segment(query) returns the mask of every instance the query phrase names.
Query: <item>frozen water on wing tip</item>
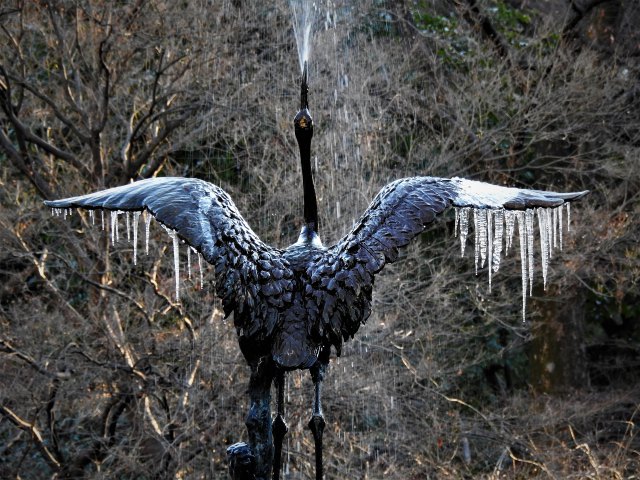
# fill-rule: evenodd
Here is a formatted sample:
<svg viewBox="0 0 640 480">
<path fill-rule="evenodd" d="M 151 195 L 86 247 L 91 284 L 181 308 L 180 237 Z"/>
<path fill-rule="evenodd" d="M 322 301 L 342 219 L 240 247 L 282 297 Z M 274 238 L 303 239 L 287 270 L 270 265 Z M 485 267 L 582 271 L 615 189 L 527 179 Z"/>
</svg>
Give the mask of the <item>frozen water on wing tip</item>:
<svg viewBox="0 0 640 480">
<path fill-rule="evenodd" d="M 507 210 L 504 212 L 505 216 L 505 225 L 507 238 L 506 243 L 505 253 L 509 253 L 508 252 L 512 245 L 516 215 L 514 211 Z"/>
<path fill-rule="evenodd" d="M 492 210 L 486 210 L 486 216 L 487 220 L 486 227 L 486 236 L 487 261 L 487 265 L 489 280 L 489 292 L 491 292 L 492 282 L 493 263 L 492 258 L 493 243 L 492 234 L 493 233 L 492 220 L 493 220 L 492 215 L 493 214 Z"/>
<path fill-rule="evenodd" d="M 138 234 L 138 230 L 139 220 L 141 212 L 137 211 L 133 213 L 133 261 L 135 266 L 137 263 L 137 252 Z"/>
<path fill-rule="evenodd" d="M 111 220 L 111 229 L 110 231 L 111 235 L 111 239 L 112 245 L 115 245 L 115 243 L 117 235 L 117 211 L 112 211 L 110 212 Z"/>
<path fill-rule="evenodd" d="M 171 235 L 173 243 L 174 268 L 175 283 L 176 295 L 176 301 L 179 301 L 179 239 L 176 231 L 171 231 Z"/>
<path fill-rule="evenodd" d="M 534 259 L 533 255 L 534 249 L 534 234 L 533 223 L 534 211 L 531 209 L 526 209 L 525 212 L 525 224 L 526 230 L 527 252 L 528 266 L 529 290 L 529 294 L 531 297 L 533 285 Z"/>
<path fill-rule="evenodd" d="M 523 322 L 526 314 L 527 280 L 528 275 L 527 262 L 527 243 L 525 234 L 526 230 L 525 223 L 525 212 L 517 212 L 516 216 L 518 225 L 518 231 L 520 247 L 521 265 L 522 291 L 522 308 Z"/>
<path fill-rule="evenodd" d="M 131 240 L 131 235 L 130 231 L 131 227 L 130 218 L 130 212 L 126 211 L 125 214 L 126 231 L 127 235 L 127 241 L 130 242 Z"/>
<path fill-rule="evenodd" d="M 152 219 L 152 215 L 147 211 L 144 212 L 145 216 L 145 254 L 148 255 L 149 253 L 149 244 L 150 228 L 150 224 Z"/>
<path fill-rule="evenodd" d="M 487 247 L 488 241 L 487 237 L 488 233 L 487 209 L 476 209 L 475 214 L 478 218 L 479 237 L 480 255 L 480 261 L 481 259 L 480 267 L 483 268 L 487 257 Z"/>
<path fill-rule="evenodd" d="M 464 256 L 467 234 L 468 236 L 468 224 L 469 214 L 470 208 L 463 207 L 465 208 L 457 209 L 456 210 L 460 210 L 460 226 L 459 224 L 460 232 L 461 256 Z"/>
<path fill-rule="evenodd" d="M 480 246 L 480 228 L 478 218 L 478 209 L 474 209 L 474 236 L 475 240 L 474 245 L 474 255 L 475 273 L 477 276 L 478 270 L 478 266 Z"/>
<path fill-rule="evenodd" d="M 527 209 L 523 211 L 513 211 L 497 208 L 454 207 L 455 211 L 454 234 L 460 236 L 461 255 L 464 256 L 468 228 L 469 212 L 473 211 L 474 229 L 474 261 L 476 273 L 485 266 L 486 261 L 489 280 L 489 290 L 491 291 L 493 274 L 498 272 L 503 254 L 508 252 L 513 244 L 513 238 L 517 228 L 520 246 L 522 289 L 522 311 L 524 320 L 526 312 L 526 296 L 532 294 L 534 269 L 534 216 L 538 216 L 538 230 L 540 238 L 540 253 L 543 284 L 546 290 L 550 258 L 551 260 L 554 247 L 562 249 L 563 241 L 563 213 L 564 205 L 552 208 L 540 207 Z"/>
<path fill-rule="evenodd" d="M 563 248 L 563 231 L 562 227 L 563 219 L 563 215 L 562 211 L 563 211 L 562 207 L 561 207 L 554 210 L 558 212 L 558 216 L 559 236 L 559 245 L 561 251 Z"/>
<path fill-rule="evenodd" d="M 187 265 L 188 275 L 188 279 L 191 279 L 191 251 L 192 247 L 189 246 L 188 245 L 186 250 L 187 252 Z"/>
<path fill-rule="evenodd" d="M 493 258 L 492 267 L 494 272 L 498 272 L 500 264 L 503 247 L 502 243 L 503 243 L 504 215 L 505 211 L 502 209 L 498 209 L 500 210 L 495 211 L 495 218 L 494 222 L 495 230 L 495 234 L 493 242 Z"/>
<path fill-rule="evenodd" d="M 558 242 L 558 209 L 552 209 L 552 226 L 553 248 L 557 248 Z"/>
<path fill-rule="evenodd" d="M 456 208 L 454 208 L 454 236 L 457 236 L 458 234 L 458 227 L 459 223 L 460 211 L 462 209 Z"/>
</svg>

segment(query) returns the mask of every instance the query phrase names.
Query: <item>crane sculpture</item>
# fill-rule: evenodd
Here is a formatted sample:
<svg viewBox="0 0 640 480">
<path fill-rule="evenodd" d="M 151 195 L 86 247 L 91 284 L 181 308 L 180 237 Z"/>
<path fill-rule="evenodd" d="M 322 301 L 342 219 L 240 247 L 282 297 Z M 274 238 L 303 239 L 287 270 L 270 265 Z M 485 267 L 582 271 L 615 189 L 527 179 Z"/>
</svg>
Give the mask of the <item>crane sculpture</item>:
<svg viewBox="0 0 640 480">
<path fill-rule="evenodd" d="M 315 388 L 312 415 L 308 425 L 313 434 L 316 452 L 316 480 L 323 477 L 322 440 L 325 423 L 321 405 L 321 388 L 329 362 L 331 347 L 340 355 L 343 342 L 353 337 L 370 315 L 374 280 L 385 265 L 397 259 L 398 249 L 406 245 L 449 207 L 528 212 L 535 208 L 547 209 L 581 197 L 588 192 L 559 193 L 503 187 L 457 178 L 414 177 L 397 180 L 385 186 L 349 232 L 334 245 L 327 247 L 322 244 L 318 230 L 318 212 L 310 159 L 313 122 L 308 106 L 307 68 L 305 64 L 301 85 L 301 105 L 294 119 L 295 135 L 299 146 L 304 198 L 304 223 L 297 241 L 283 250 L 263 243 L 244 220 L 228 194 L 216 185 L 194 178 L 152 178 L 90 194 L 45 203 L 55 209 L 79 208 L 135 212 L 146 211 L 204 257 L 215 269 L 216 293 L 222 300 L 225 316 L 232 314 L 240 348 L 251 369 L 249 388 L 250 408 L 246 421 L 250 444 L 239 443 L 229 448 L 230 469 L 235 479 L 246 478 L 267 479 L 272 469 L 274 479 L 279 479 L 283 439 L 287 432 L 284 416 L 284 378 L 287 371 L 309 369 Z M 277 389 L 275 419 L 271 418 L 271 384 Z"/>
</svg>

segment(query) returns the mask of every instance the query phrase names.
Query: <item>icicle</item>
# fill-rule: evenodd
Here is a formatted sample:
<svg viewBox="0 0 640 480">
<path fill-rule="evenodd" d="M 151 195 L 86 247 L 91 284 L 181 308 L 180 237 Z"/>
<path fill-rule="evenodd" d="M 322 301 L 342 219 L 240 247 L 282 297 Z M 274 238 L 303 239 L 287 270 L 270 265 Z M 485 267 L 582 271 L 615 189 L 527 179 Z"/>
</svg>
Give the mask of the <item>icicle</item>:
<svg viewBox="0 0 640 480">
<path fill-rule="evenodd" d="M 534 251 L 533 248 L 534 236 L 533 229 L 533 225 L 534 209 L 527 209 L 525 212 L 525 220 L 526 232 L 527 248 L 528 268 L 529 290 L 529 295 L 532 295 L 533 282 L 534 266 L 533 255 Z"/>
<path fill-rule="evenodd" d="M 168 230 L 169 234 L 172 239 L 173 246 L 174 268 L 175 283 L 176 295 L 176 301 L 179 301 L 179 239 L 176 231 Z"/>
<path fill-rule="evenodd" d="M 546 283 L 550 244 L 549 239 L 549 232 L 547 224 L 547 216 L 544 208 L 538 208 L 538 220 L 540 237 L 541 253 L 541 262 L 544 288 L 546 291 Z"/>
<path fill-rule="evenodd" d="M 454 209 L 454 236 L 455 238 L 458 234 L 459 215 L 460 216 L 459 210 L 456 206 Z"/>
<path fill-rule="evenodd" d="M 525 223 L 525 212 L 519 211 L 513 216 L 517 218 L 518 224 L 518 230 L 520 245 L 521 267 L 522 289 L 522 310 L 523 322 L 525 321 L 526 311 L 526 304 L 528 276 L 527 259 L 527 239 Z"/>
<path fill-rule="evenodd" d="M 152 217 L 152 215 L 147 211 L 145 211 L 145 251 L 147 256 L 149 253 L 149 244 L 150 228 L 150 224 Z"/>
<path fill-rule="evenodd" d="M 461 256 L 464 256 L 464 254 L 468 232 L 468 225 L 469 213 L 470 209 L 465 207 L 460 210 L 459 228 L 460 232 Z"/>
<path fill-rule="evenodd" d="M 191 252 L 192 248 L 188 246 L 187 249 L 187 265 L 188 275 L 188 279 L 191 279 Z"/>
<path fill-rule="evenodd" d="M 336 218 L 339 219 L 340 219 L 341 216 L 340 203 L 339 201 L 336 201 Z"/>
<path fill-rule="evenodd" d="M 66 220 L 67 214 L 67 209 L 64 209 L 63 214 L 63 219 Z"/>
<path fill-rule="evenodd" d="M 104 213 L 104 209 L 101 209 L 101 223 L 102 229 L 104 232 L 105 228 L 105 222 Z"/>
<path fill-rule="evenodd" d="M 136 211 L 133 215 L 133 257 L 134 265 L 138 264 L 137 263 L 137 253 L 138 233 L 138 229 L 139 219 L 142 212 Z"/>
<path fill-rule="evenodd" d="M 494 222 L 495 226 L 495 234 L 493 242 L 493 260 L 492 265 L 493 271 L 497 273 L 499 269 L 500 265 L 503 246 L 504 217 L 505 211 L 506 210 L 500 209 L 495 212 L 495 218 Z"/>
<path fill-rule="evenodd" d="M 514 230 L 514 225 L 516 217 L 515 212 L 506 210 L 505 213 L 506 235 L 507 235 L 506 248 L 506 252 L 508 252 L 512 245 Z"/>
<path fill-rule="evenodd" d="M 545 225 L 547 229 L 547 239 L 549 247 L 548 253 L 550 258 L 552 257 L 553 247 L 554 228 L 553 221 L 553 214 L 552 209 L 548 208 L 544 208 L 545 221 Z"/>
<path fill-rule="evenodd" d="M 201 252 L 197 252 L 198 264 L 200 279 L 200 288 L 203 289 L 203 278 L 202 261 L 202 257 L 200 253 Z"/>
<path fill-rule="evenodd" d="M 558 247 L 558 210 L 559 209 L 555 208 L 552 210 L 553 226 L 553 247 L 554 249 Z"/>
<path fill-rule="evenodd" d="M 567 231 L 570 232 L 570 224 L 571 218 L 570 203 L 568 202 L 566 203 L 567 213 Z"/>
<path fill-rule="evenodd" d="M 563 248 L 563 210 L 562 206 L 558 207 L 557 208 L 558 215 L 559 233 L 559 242 L 560 250 L 564 249 Z"/>
<path fill-rule="evenodd" d="M 475 236 L 474 249 L 474 254 L 475 272 L 477 276 L 478 270 L 479 257 L 480 247 L 480 233 L 479 218 L 478 209 L 474 209 L 473 211 L 474 215 L 474 232 Z"/>
<path fill-rule="evenodd" d="M 493 228 L 493 210 L 486 210 L 486 217 L 487 221 L 486 225 L 487 257 L 488 261 L 487 263 L 489 279 L 489 293 L 491 292 L 492 282 L 492 262 Z"/>
<path fill-rule="evenodd" d="M 480 245 L 481 268 L 485 267 L 484 266 L 487 255 L 487 245 L 488 243 L 487 238 L 488 234 L 487 225 L 487 210 L 483 209 L 476 209 L 476 212 L 478 212 L 478 225 L 480 232 L 480 237 L 479 241 Z"/>
<path fill-rule="evenodd" d="M 111 235 L 112 245 L 115 245 L 115 242 L 117 234 L 116 232 L 117 230 L 117 213 L 116 211 L 112 211 L 110 212 L 111 216 Z"/>
<path fill-rule="evenodd" d="M 130 218 L 130 212 L 128 211 L 125 212 L 126 229 L 127 237 L 127 241 L 130 242 L 131 240 L 130 227 L 131 229 Z"/>
<path fill-rule="evenodd" d="M 94 210 L 89 210 L 89 216 L 92 222 L 92 225 L 95 225 L 95 214 Z"/>
</svg>

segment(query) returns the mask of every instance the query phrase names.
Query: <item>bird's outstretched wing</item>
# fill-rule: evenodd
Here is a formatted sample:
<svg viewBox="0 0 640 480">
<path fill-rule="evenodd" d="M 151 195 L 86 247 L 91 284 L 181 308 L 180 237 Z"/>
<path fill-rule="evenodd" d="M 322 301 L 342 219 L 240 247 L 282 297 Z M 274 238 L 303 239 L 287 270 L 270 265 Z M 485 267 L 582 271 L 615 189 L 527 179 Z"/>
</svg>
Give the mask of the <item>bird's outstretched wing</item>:
<svg viewBox="0 0 640 480">
<path fill-rule="evenodd" d="M 323 292 L 322 324 L 316 327 L 339 349 L 341 341 L 354 335 L 361 323 L 369 315 L 371 291 L 375 275 L 388 263 L 395 261 L 398 255 L 398 248 L 405 246 L 441 213 L 451 206 L 484 209 L 524 210 L 539 207 L 555 207 L 584 196 L 587 192 L 559 193 L 503 187 L 459 178 L 411 177 L 395 181 L 385 186 L 378 194 L 350 232 L 335 245 L 329 248 L 322 261 L 310 266 L 308 272 L 315 286 Z"/>
<path fill-rule="evenodd" d="M 178 236 L 202 254 L 207 261 L 215 267 L 217 293 L 222 299 L 226 316 L 235 309 L 239 314 L 233 319 L 244 336 L 270 335 L 277 321 L 278 309 L 282 307 L 283 293 L 291 290 L 293 286 L 291 269 L 279 251 L 263 243 L 244 220 L 228 194 L 220 188 L 203 180 L 174 177 L 163 177 L 142 180 L 126 185 L 80 196 L 45 202 L 48 206 L 55 208 L 70 208 L 103 209 L 113 211 L 141 211 L 146 209 L 154 218 L 168 228 L 176 231 Z M 269 311 L 253 312 L 256 307 Z"/>
</svg>

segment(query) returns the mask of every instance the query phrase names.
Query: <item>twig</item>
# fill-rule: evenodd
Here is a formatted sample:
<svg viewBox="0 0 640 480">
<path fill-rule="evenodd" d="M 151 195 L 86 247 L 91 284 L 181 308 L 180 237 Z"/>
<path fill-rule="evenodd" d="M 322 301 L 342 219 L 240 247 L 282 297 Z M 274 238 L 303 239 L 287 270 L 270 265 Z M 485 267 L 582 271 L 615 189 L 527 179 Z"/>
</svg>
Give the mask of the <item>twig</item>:
<svg viewBox="0 0 640 480">
<path fill-rule="evenodd" d="M 17 427 L 22 430 L 30 433 L 32 439 L 41 453 L 44 459 L 51 468 L 55 471 L 59 471 L 61 464 L 58 458 L 47 447 L 44 443 L 41 433 L 35 425 L 23 419 L 5 405 L 0 405 L 0 414 L 4 415 L 7 419 Z"/>
</svg>

